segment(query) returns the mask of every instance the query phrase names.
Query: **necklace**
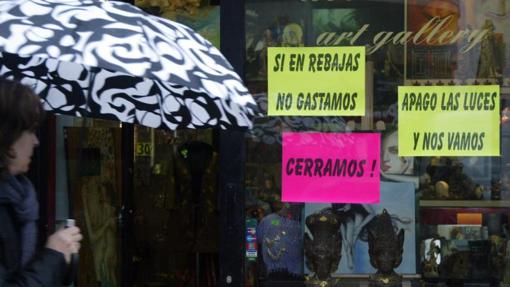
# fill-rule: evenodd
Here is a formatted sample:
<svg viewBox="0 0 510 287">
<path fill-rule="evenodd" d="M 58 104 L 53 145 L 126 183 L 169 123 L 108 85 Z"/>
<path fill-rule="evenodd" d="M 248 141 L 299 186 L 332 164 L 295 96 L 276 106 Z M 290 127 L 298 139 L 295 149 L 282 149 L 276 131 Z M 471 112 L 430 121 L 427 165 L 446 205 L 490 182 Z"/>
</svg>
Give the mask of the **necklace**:
<svg viewBox="0 0 510 287">
<path fill-rule="evenodd" d="M 286 232 L 282 230 L 280 234 L 276 234 L 274 238 L 272 239 L 271 240 L 268 236 L 264 237 L 264 241 L 267 245 L 267 253 L 272 260 L 275 261 L 279 260 L 286 251 L 287 251 L 285 246 L 281 241 L 281 239 L 280 235 L 285 236 Z M 272 250 L 273 247 L 276 247 L 273 249 L 277 249 L 275 254 Z M 279 246 L 281 248 L 276 248 Z"/>
</svg>

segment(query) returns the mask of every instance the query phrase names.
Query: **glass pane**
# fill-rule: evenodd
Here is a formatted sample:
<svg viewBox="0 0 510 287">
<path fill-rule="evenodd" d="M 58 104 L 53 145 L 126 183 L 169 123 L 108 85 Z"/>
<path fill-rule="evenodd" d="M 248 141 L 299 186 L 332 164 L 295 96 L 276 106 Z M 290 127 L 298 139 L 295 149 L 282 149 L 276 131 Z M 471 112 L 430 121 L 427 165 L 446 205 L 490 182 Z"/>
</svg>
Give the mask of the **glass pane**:
<svg viewBox="0 0 510 287">
<path fill-rule="evenodd" d="M 268 109 L 268 47 L 327 47 L 366 46 L 365 116 L 265 116 L 256 120 L 255 127 L 247 134 L 246 191 L 246 286 L 293 286 L 331 284 L 360 286 L 371 280 L 397 280 L 409 285 L 445 286 L 451 284 L 466 286 L 487 286 L 499 283 L 510 284 L 509 238 L 510 206 L 510 159 L 508 153 L 510 70 L 510 25 L 508 19 L 510 8 L 508 1 L 443 0 L 331 1 L 324 0 L 276 1 L 248 0 L 245 9 L 246 55 L 246 83 L 262 108 Z M 380 203 L 333 202 L 319 203 L 282 201 L 285 149 L 282 138 L 284 132 L 307 133 L 312 132 L 354 134 L 364 132 L 380 134 L 381 144 L 373 148 L 380 150 Z M 399 152 L 399 135 L 435 121 L 425 117 L 412 122 L 405 131 L 399 127 L 398 87 L 465 87 L 472 85 L 484 86 L 495 85 L 500 89 L 500 108 L 492 114 L 498 117 L 498 129 L 484 135 L 484 142 L 494 139 L 500 143 L 501 156 L 486 156 L 474 151 L 470 156 L 430 155 L 402 156 Z M 473 97 L 469 118 L 483 120 L 472 109 L 489 110 L 490 99 L 463 93 L 457 105 L 454 99 L 438 100 L 437 106 L 445 111 L 463 108 L 464 98 L 468 99 L 465 109 L 469 110 L 469 99 Z M 468 124 L 458 124 L 459 134 L 454 130 L 456 118 L 437 121 L 436 126 L 452 133 L 450 144 L 445 134 L 444 145 L 469 147 L 474 141 L 472 132 L 467 140 Z M 394 239 L 388 245 L 382 246 L 375 235 L 383 233 Z M 384 269 L 385 259 L 401 259 L 390 266 L 400 277 Z M 339 226 L 313 223 L 314 218 L 323 218 L 324 222 L 340 221 Z M 424 110 L 430 102 L 421 101 L 414 103 Z M 388 252 L 402 247 L 403 255 Z M 401 246 L 390 245 L 400 242 L 400 229 L 403 233 Z M 307 186 L 302 185 L 303 192 L 313 192 Z M 387 228 L 379 228 L 384 222 L 390 222 Z M 351 194 L 365 192 L 361 190 L 350 190 Z M 314 143 L 305 148 L 314 151 Z M 316 191 L 327 187 L 315 186 Z M 309 85 L 320 86 L 310 80 Z"/>
<path fill-rule="evenodd" d="M 216 179 L 218 170 L 217 153 L 212 144 L 212 130 L 171 132 L 136 126 L 135 130 L 134 181 L 134 224 L 133 228 L 134 252 L 133 264 L 134 270 L 134 286 L 215 286 L 218 264 L 218 219 Z"/>
<path fill-rule="evenodd" d="M 121 129 L 118 122 L 71 118 L 72 117 L 60 117 L 57 121 L 58 132 L 57 139 L 63 131 L 66 156 L 66 168 L 58 169 L 65 172 L 58 177 L 67 177 L 69 206 L 65 207 L 60 200 L 64 195 L 61 190 L 57 192 L 57 219 L 74 218 L 77 225 L 81 228 L 84 238 L 80 252 L 80 262 L 77 283 L 86 286 L 120 286 L 120 228 L 118 222 L 118 216 L 122 202 L 122 189 L 121 174 L 122 170 L 121 147 Z"/>
</svg>

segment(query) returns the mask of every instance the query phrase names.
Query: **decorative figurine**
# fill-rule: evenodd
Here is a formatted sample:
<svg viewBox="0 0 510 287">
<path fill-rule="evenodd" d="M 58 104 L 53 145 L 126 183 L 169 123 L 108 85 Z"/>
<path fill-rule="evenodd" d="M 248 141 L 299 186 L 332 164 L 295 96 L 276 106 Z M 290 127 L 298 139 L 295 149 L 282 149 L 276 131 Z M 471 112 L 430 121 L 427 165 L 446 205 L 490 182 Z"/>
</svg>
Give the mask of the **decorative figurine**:
<svg viewBox="0 0 510 287">
<path fill-rule="evenodd" d="M 448 177 L 449 191 L 451 199 L 476 199 L 475 190 L 476 185 L 475 184 L 468 175 L 463 172 L 463 165 L 460 161 L 454 160 L 456 161 L 452 161 L 450 168 L 450 176 Z"/>
<path fill-rule="evenodd" d="M 501 198 L 502 181 L 499 179 L 492 179 L 491 182 L 491 200 L 500 200 Z"/>
<path fill-rule="evenodd" d="M 439 243 L 440 245 L 440 241 L 437 239 L 430 239 L 429 249 L 427 253 L 428 257 L 423 263 L 423 276 L 429 278 L 434 278 L 439 277 L 439 271 L 440 255 L 441 253 Z"/>
<path fill-rule="evenodd" d="M 427 168 L 431 178 L 429 184 L 425 183 L 420 188 L 423 199 L 434 199 L 457 200 L 463 200 L 480 199 L 480 194 L 483 193 L 483 189 L 474 182 L 468 175 L 463 172 L 463 165 L 460 161 L 447 158 L 441 158 L 442 163 L 431 163 Z"/>
<path fill-rule="evenodd" d="M 478 69 L 477 74 L 478 78 L 492 78 L 497 77 L 501 75 L 502 65 L 504 61 L 504 58 L 502 54 L 501 49 L 502 44 L 500 34 L 498 37 L 495 32 L 495 27 L 491 19 L 486 19 L 481 29 L 488 30 L 488 32 L 481 42 L 481 48 Z"/>
<path fill-rule="evenodd" d="M 339 217 L 332 212 L 331 209 L 326 209 L 310 215 L 306 219 L 306 225 L 314 239 L 310 238 L 309 234 L 305 232 L 304 241 L 304 248 L 307 267 L 315 273 L 311 277 L 307 279 L 306 286 L 336 286 L 338 283 L 338 279 L 332 278 L 331 273 L 335 272 L 338 267 L 341 257 L 342 241 L 339 229 L 341 224 Z"/>
<path fill-rule="evenodd" d="M 404 239 L 404 230 L 402 229 L 396 233 L 390 216 L 385 208 L 382 213 L 376 217 L 376 221 L 372 228 L 368 230 L 368 241 L 370 261 L 371 265 L 378 270 L 377 272 L 369 277 L 369 286 L 380 287 L 378 286 L 388 287 L 401 286 L 402 281 L 402 277 L 393 270 L 402 263 L 402 258 Z"/>
</svg>

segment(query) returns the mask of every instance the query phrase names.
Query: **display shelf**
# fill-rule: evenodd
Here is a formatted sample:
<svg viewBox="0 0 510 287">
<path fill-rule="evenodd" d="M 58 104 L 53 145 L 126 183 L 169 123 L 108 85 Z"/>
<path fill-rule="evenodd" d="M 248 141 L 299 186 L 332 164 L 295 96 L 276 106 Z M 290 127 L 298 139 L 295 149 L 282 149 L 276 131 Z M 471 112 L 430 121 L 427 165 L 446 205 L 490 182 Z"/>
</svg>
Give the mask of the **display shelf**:
<svg viewBox="0 0 510 287">
<path fill-rule="evenodd" d="M 341 286 L 344 287 L 370 287 L 369 280 L 369 274 L 343 274 L 338 276 L 332 276 L 336 278 L 340 278 Z M 418 284 L 421 278 L 421 274 L 402 274 L 402 282 L 401 287 L 407 287 L 418 286 L 421 284 Z"/>
<path fill-rule="evenodd" d="M 510 208 L 510 200 L 420 200 L 420 207 L 459 207 L 476 208 L 497 207 L 506 208 Z"/>
<path fill-rule="evenodd" d="M 337 275 L 331 276 L 335 278 L 346 279 L 353 279 L 364 280 L 362 279 L 368 280 L 370 274 L 340 274 L 342 275 Z M 419 274 L 401 274 L 403 279 L 406 280 L 413 280 L 420 279 L 423 277 Z"/>
</svg>

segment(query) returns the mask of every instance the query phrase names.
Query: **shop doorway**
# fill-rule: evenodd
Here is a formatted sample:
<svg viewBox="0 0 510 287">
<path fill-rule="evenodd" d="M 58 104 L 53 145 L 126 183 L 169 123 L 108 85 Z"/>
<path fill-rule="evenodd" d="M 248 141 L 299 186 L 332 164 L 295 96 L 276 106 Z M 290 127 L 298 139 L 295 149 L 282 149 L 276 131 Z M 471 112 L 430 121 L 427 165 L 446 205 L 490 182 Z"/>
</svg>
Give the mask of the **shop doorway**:
<svg viewBox="0 0 510 287">
<path fill-rule="evenodd" d="M 133 246 L 133 286 L 172 286 L 209 287 L 216 286 L 218 267 L 218 226 L 217 189 L 218 154 L 213 146 L 213 133 L 209 130 L 171 132 L 141 127 L 136 127 L 134 133 L 134 173 L 132 242 Z"/>
<path fill-rule="evenodd" d="M 123 201 L 121 173 L 122 161 L 120 152 L 121 134 L 121 128 L 91 127 L 64 127 L 69 196 L 69 208 L 71 217 L 75 218 L 84 236 L 80 253 L 80 259 L 79 270 L 76 282 L 78 286 L 121 286 L 121 260 L 125 260 L 120 251 L 122 242 L 118 217 Z"/>
<path fill-rule="evenodd" d="M 219 215 L 217 201 L 218 154 L 213 143 L 213 132 L 208 130 L 171 132 L 141 127 L 134 127 L 132 163 L 126 162 L 126 157 L 122 156 L 125 136 L 121 127 L 66 127 L 65 132 L 69 180 L 71 213 L 77 220 L 85 236 L 80 264 L 81 271 L 77 280 L 78 286 L 171 286 L 208 287 L 217 286 L 218 269 Z M 127 186 L 125 179 L 125 165 L 132 165 L 131 186 Z"/>
</svg>

